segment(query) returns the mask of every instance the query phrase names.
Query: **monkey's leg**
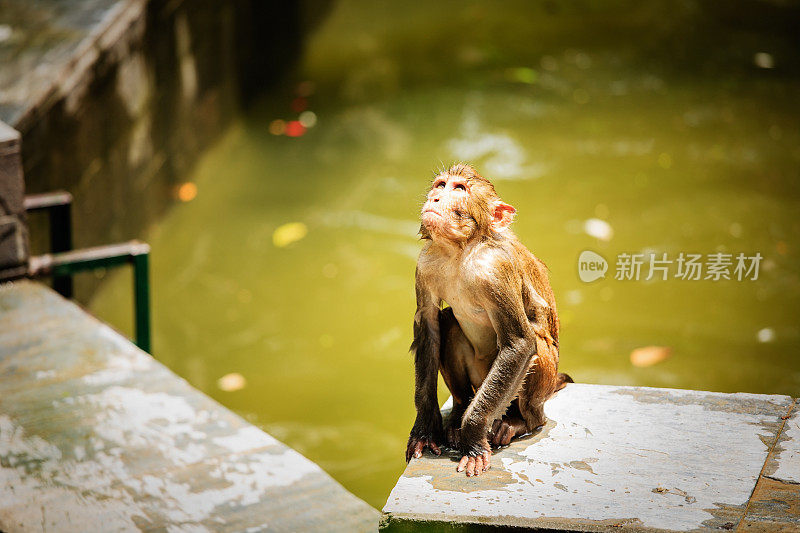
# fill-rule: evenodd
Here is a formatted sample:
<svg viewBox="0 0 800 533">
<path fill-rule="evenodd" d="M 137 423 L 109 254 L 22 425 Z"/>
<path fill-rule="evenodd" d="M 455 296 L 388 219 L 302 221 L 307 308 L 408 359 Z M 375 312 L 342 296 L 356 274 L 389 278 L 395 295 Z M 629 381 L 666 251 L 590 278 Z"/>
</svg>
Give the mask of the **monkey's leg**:
<svg viewBox="0 0 800 533">
<path fill-rule="evenodd" d="M 453 408 L 445 426 L 445 435 L 448 446 L 456 448 L 458 444 L 457 438 L 463 415 L 471 399 L 473 392 L 468 373 L 469 363 L 474 356 L 474 351 L 472 347 L 454 316 L 451 308 L 446 308 L 440 312 L 440 327 L 442 343 L 440 354 L 440 370 L 446 385 L 450 391 L 453 398 Z"/>
<path fill-rule="evenodd" d="M 544 402 L 562 387 L 561 379 L 557 371 L 558 361 L 558 349 L 545 339 L 537 337 L 537 357 L 534 357 L 519 393 L 518 400 L 519 410 L 525 422 L 525 432 L 531 432 L 545 423 Z"/>
<path fill-rule="evenodd" d="M 509 444 L 514 437 L 521 436 L 528 432 L 527 425 L 521 413 L 518 400 L 514 400 L 509 407 L 503 417 L 495 420 L 492 426 L 489 438 L 493 446 L 504 446 Z"/>
</svg>

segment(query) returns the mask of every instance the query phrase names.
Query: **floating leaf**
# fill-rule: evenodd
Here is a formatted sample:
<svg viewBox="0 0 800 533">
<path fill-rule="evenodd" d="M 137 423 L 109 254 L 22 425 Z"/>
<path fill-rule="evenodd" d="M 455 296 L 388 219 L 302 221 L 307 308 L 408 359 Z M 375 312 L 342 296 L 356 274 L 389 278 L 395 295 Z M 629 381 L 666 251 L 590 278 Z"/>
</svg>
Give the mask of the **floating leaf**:
<svg viewBox="0 0 800 533">
<path fill-rule="evenodd" d="M 240 390 L 246 386 L 246 380 L 240 373 L 228 373 L 217 380 L 217 385 L 220 390 L 228 392 Z"/>
<path fill-rule="evenodd" d="M 177 196 L 180 201 L 184 202 L 188 202 L 194 199 L 197 195 L 198 189 L 196 184 L 191 182 L 186 182 L 177 187 Z"/>
<path fill-rule="evenodd" d="M 637 367 L 649 367 L 661 362 L 668 358 L 671 354 L 672 348 L 661 346 L 647 346 L 633 350 L 630 355 L 630 360 L 633 365 Z"/>
<path fill-rule="evenodd" d="M 307 235 L 307 227 L 304 223 L 298 222 L 294 222 L 281 225 L 273 232 L 273 244 L 277 247 L 282 248 L 302 239 Z"/>
</svg>

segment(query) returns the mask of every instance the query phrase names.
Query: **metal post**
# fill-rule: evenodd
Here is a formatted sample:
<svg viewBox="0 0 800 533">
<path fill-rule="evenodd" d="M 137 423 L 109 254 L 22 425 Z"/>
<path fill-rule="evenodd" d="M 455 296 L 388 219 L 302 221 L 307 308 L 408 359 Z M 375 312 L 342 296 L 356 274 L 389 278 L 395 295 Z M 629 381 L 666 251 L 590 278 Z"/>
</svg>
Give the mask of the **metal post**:
<svg viewBox="0 0 800 533">
<path fill-rule="evenodd" d="M 50 209 L 50 241 L 51 251 L 54 253 L 64 252 L 72 250 L 71 203 L 63 203 L 65 204 L 55 206 Z M 59 293 L 66 298 L 72 298 L 73 294 L 73 280 L 72 276 L 58 276 L 53 278 L 53 288 Z"/>
<path fill-rule="evenodd" d="M 135 332 L 137 346 L 143 350 L 149 353 L 151 349 L 150 328 L 149 278 L 149 264 L 147 252 L 133 256 L 134 294 Z"/>
<path fill-rule="evenodd" d="M 30 257 L 28 276 L 33 277 L 51 276 L 68 278 L 79 272 L 88 271 L 100 268 L 109 268 L 129 264 L 133 265 L 134 291 L 134 309 L 136 344 L 142 349 L 149 352 L 151 347 L 150 330 L 148 257 L 150 249 L 147 244 L 137 241 L 58 253 Z"/>
<path fill-rule="evenodd" d="M 47 211 L 49 219 L 50 253 L 57 253 L 72 251 L 72 234 L 71 213 L 72 195 L 66 191 L 53 191 L 48 193 L 33 194 L 26 196 L 24 200 L 24 207 L 27 212 L 42 211 Z M 53 288 L 66 298 L 71 298 L 73 294 L 73 280 L 71 275 L 56 275 L 53 279 Z"/>
</svg>

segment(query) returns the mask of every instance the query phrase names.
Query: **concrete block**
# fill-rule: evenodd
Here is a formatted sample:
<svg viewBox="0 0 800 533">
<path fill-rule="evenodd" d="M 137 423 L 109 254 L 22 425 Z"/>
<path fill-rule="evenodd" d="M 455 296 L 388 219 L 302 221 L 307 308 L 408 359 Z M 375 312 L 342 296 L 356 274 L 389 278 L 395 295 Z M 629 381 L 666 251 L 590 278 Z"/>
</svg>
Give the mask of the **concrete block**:
<svg viewBox="0 0 800 533">
<path fill-rule="evenodd" d="M 21 149 L 20 133 L 4 123 L 0 121 L 0 280 L 13 278 L 21 276 L 25 272 L 28 255 L 28 235 L 25 223 L 24 198 L 24 187 L 20 149 Z"/>
<path fill-rule="evenodd" d="M 492 455 L 492 470 L 472 479 L 456 471 L 457 453 L 413 459 L 389 496 L 385 509 L 390 530 L 394 523 L 403 529 L 415 524 L 482 524 L 584 531 L 680 531 L 734 528 L 743 520 L 748 503 L 768 457 L 785 426 L 783 418 L 795 401 L 789 396 L 721 393 L 681 390 L 571 384 L 546 404 L 548 423 L 537 432 Z M 798 439 L 782 439 L 784 449 L 777 473 L 793 480 L 796 468 L 790 461 Z"/>
</svg>

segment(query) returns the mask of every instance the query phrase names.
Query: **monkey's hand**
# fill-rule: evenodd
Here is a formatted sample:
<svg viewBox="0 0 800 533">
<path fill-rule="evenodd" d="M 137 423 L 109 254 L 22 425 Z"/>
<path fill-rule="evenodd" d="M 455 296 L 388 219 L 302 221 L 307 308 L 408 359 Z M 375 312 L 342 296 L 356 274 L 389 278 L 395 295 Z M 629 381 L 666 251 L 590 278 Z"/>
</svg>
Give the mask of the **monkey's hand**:
<svg viewBox="0 0 800 533">
<path fill-rule="evenodd" d="M 406 461 L 409 462 L 411 458 L 421 458 L 425 447 L 428 447 L 437 456 L 441 454 L 441 450 L 439 446 L 432 437 L 415 436 L 413 430 L 408 441 L 406 453 Z"/>
<path fill-rule="evenodd" d="M 407 445 L 406 454 L 406 461 L 409 462 L 411 458 L 420 458 L 425 448 L 429 448 L 435 455 L 440 455 L 441 451 L 440 446 L 443 439 L 442 418 L 438 408 L 434 408 L 427 412 L 423 411 L 419 413 L 410 434 Z"/>
<path fill-rule="evenodd" d="M 457 467 L 458 472 L 466 471 L 466 477 L 477 476 L 489 469 L 490 467 L 491 450 L 488 441 L 485 436 L 473 444 L 466 443 L 463 434 L 460 439 L 460 446 L 462 457 Z"/>
</svg>

